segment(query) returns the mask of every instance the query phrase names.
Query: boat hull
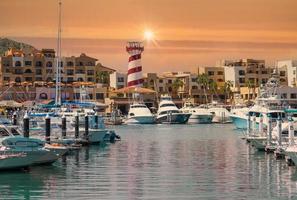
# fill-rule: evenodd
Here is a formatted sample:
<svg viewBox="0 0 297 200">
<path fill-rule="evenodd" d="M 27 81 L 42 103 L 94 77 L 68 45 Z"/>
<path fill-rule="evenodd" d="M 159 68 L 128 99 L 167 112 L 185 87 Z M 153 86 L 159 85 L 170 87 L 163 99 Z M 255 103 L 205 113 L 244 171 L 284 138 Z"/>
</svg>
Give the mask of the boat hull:
<svg viewBox="0 0 297 200">
<path fill-rule="evenodd" d="M 207 124 L 212 123 L 213 116 L 211 115 L 194 115 L 192 114 L 189 119 L 188 122 L 188 123 L 197 124 Z"/>
<path fill-rule="evenodd" d="M 135 117 L 134 117 L 127 119 L 128 120 L 124 123 L 129 124 L 154 124 L 155 122 L 155 118 L 152 116 L 137 116 Z"/>
<path fill-rule="evenodd" d="M 230 116 L 233 124 L 234 124 L 237 129 L 247 129 L 247 120 L 243 118 L 241 118 L 234 116 Z"/>
<path fill-rule="evenodd" d="M 164 115 L 158 116 L 156 121 L 158 122 L 156 123 L 169 124 L 167 123 L 172 124 L 183 124 L 187 123 L 189 119 L 191 114 L 179 113 L 174 113 L 170 115 Z"/>
<path fill-rule="evenodd" d="M 18 169 L 22 168 L 27 167 L 33 164 L 33 163 L 36 158 L 31 156 L 26 155 L 22 155 L 20 156 L 16 156 L 5 158 L 0 159 L 0 170 L 5 170 Z"/>
</svg>

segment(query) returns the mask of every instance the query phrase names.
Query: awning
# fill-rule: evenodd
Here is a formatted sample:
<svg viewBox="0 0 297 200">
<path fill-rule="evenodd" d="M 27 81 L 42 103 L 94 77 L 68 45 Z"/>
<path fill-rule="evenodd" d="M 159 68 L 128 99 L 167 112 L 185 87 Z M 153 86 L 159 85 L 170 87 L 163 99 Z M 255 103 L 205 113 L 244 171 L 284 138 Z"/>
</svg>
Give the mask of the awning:
<svg viewBox="0 0 297 200">
<path fill-rule="evenodd" d="M 13 100 L 2 100 L 4 101 L 0 101 L 0 106 L 3 107 L 22 107 L 22 104 L 17 102 Z"/>
</svg>

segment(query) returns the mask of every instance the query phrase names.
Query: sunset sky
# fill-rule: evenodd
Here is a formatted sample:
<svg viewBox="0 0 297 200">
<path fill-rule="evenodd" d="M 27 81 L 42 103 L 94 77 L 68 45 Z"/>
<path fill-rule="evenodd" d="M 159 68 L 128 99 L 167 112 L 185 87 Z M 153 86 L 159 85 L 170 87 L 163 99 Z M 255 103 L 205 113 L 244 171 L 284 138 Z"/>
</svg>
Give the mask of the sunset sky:
<svg viewBox="0 0 297 200">
<path fill-rule="evenodd" d="M 128 55 L 125 51 L 125 42 L 131 40 L 143 40 L 143 32 L 148 29 L 154 31 L 155 41 L 146 43 L 143 58 L 143 67 L 145 72 L 178 71 L 195 71 L 197 66 L 213 66 L 219 59 L 253 58 L 266 59 L 268 64 L 272 66 L 275 60 L 297 58 L 297 0 L 291 0 L 108 0 L 104 1 L 98 0 L 63 0 L 62 26 L 62 54 L 66 56 L 78 55 L 82 52 L 99 59 L 102 64 L 122 71 L 126 70 Z M 58 19 L 58 0 L 0 0 L 0 36 L 10 38 L 29 43 L 38 48 L 56 48 L 57 23 Z"/>
</svg>

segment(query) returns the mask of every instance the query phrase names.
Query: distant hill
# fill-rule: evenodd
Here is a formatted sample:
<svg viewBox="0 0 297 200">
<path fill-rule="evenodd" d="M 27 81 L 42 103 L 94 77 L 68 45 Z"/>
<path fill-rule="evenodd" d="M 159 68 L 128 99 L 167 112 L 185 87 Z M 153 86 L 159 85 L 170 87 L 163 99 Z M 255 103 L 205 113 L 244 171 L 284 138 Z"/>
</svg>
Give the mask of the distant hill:
<svg viewBox="0 0 297 200">
<path fill-rule="evenodd" d="M 34 49 L 36 48 L 30 45 L 25 43 L 19 42 L 6 38 L 0 38 L 0 54 L 1 56 L 4 55 L 5 51 L 7 51 L 9 47 L 10 48 L 17 48 L 15 49 L 30 48 Z"/>
</svg>

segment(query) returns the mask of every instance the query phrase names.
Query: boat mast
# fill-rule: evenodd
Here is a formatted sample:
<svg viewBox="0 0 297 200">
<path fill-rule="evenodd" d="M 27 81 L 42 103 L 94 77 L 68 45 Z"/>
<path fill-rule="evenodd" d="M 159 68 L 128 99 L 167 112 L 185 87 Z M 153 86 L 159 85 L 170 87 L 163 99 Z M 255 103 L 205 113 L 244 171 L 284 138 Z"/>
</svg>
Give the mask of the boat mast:
<svg viewBox="0 0 297 200">
<path fill-rule="evenodd" d="M 61 105 L 61 31 L 62 33 L 61 26 L 61 8 L 62 4 L 61 0 L 59 0 L 59 5 L 58 10 L 59 14 L 58 27 L 58 32 L 57 47 L 57 51 L 56 74 L 56 89 L 55 104 L 57 105 Z"/>
</svg>

